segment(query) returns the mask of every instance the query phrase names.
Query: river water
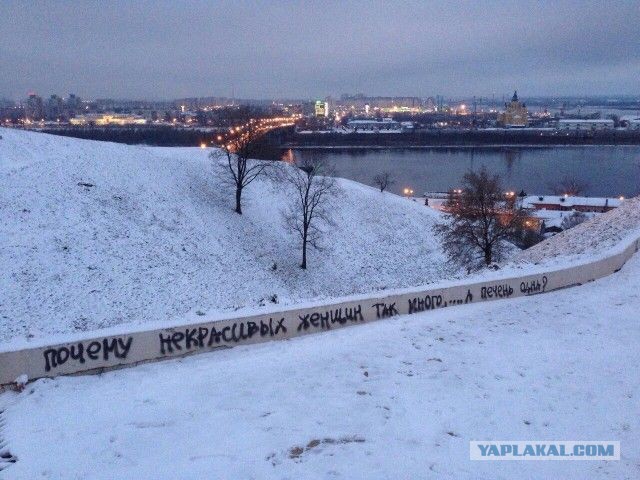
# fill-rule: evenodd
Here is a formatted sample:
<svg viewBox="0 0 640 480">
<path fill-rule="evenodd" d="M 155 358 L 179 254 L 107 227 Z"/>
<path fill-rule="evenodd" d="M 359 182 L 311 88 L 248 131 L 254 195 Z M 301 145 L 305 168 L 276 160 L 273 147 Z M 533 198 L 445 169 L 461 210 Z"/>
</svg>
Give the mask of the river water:
<svg viewBox="0 0 640 480">
<path fill-rule="evenodd" d="M 316 155 L 334 165 L 338 176 L 371 185 L 373 176 L 382 171 L 390 171 L 396 180 L 390 190 L 400 194 L 405 187 L 414 189 L 416 196 L 426 191 L 445 191 L 459 186 L 463 175 L 468 171 L 486 167 L 489 172 L 500 175 L 505 190 L 523 190 L 530 194 L 550 194 L 553 185 L 565 177 L 574 179 L 587 186 L 586 194 L 592 196 L 632 196 L 640 194 L 640 146 L 565 146 L 559 147 L 495 147 L 391 149 L 328 149 L 294 150 L 294 154 L 301 156 Z"/>
</svg>

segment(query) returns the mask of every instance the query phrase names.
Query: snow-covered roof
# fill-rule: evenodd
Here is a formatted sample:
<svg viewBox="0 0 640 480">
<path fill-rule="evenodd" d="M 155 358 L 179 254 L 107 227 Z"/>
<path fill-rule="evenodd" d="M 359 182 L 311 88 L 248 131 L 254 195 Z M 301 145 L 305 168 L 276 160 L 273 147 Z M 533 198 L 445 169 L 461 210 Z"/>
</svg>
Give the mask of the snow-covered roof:
<svg viewBox="0 0 640 480">
<path fill-rule="evenodd" d="M 596 197 L 564 196 L 549 195 L 539 196 L 532 196 L 524 197 L 522 204 L 524 208 L 534 208 L 535 205 L 559 205 L 567 207 L 585 206 L 596 207 L 608 206 L 609 207 L 619 207 L 623 200 L 619 198 Z"/>
<path fill-rule="evenodd" d="M 612 124 L 615 122 L 611 119 L 559 119 L 558 122 L 563 123 L 603 123 Z"/>
<path fill-rule="evenodd" d="M 385 125 L 395 123 L 399 123 L 397 122 L 396 122 L 391 119 L 386 119 L 386 118 L 382 120 L 370 119 L 363 119 L 351 120 L 347 123 L 350 124 L 372 124 Z"/>
</svg>

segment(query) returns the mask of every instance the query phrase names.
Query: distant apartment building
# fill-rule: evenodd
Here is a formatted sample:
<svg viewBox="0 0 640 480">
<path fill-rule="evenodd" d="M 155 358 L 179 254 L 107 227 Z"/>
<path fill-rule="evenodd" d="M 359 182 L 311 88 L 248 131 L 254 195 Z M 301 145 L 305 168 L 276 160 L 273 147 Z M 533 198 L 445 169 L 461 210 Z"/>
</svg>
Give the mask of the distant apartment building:
<svg viewBox="0 0 640 480">
<path fill-rule="evenodd" d="M 27 99 L 24 107 L 25 111 L 25 116 L 28 121 L 38 121 L 44 119 L 45 113 L 44 104 L 42 98 L 35 93 L 31 93 Z"/>
<path fill-rule="evenodd" d="M 593 131 L 612 129 L 614 128 L 614 120 L 610 119 L 559 119 L 557 123 L 557 128 L 560 130 Z"/>
<path fill-rule="evenodd" d="M 505 104 L 505 111 L 499 114 L 497 119 L 498 125 L 507 128 L 522 128 L 528 126 L 528 111 L 525 104 L 519 101 L 517 94 L 515 90 L 513 96 L 509 103 Z"/>
<path fill-rule="evenodd" d="M 15 102 L 9 99 L 4 98 L 0 98 L 0 108 L 14 108 L 15 106 Z"/>
<path fill-rule="evenodd" d="M 45 118 L 48 120 L 57 120 L 61 119 L 64 115 L 65 111 L 65 107 L 62 98 L 55 94 L 52 94 L 47 100 L 45 107 Z"/>
<path fill-rule="evenodd" d="M 324 101 L 319 100 L 315 102 L 314 111 L 316 117 L 320 117 L 325 118 L 329 116 L 329 106 L 328 102 L 324 102 Z"/>
<path fill-rule="evenodd" d="M 18 119 L 21 115 L 23 110 L 21 108 L 17 108 L 15 102 L 11 100 L 3 98 L 0 98 L 0 122 L 5 122 L 9 123 Z"/>
<path fill-rule="evenodd" d="M 69 94 L 69 95 L 65 102 L 65 107 L 67 115 L 71 117 L 78 114 L 82 111 L 82 101 L 79 97 L 74 94 Z"/>
</svg>

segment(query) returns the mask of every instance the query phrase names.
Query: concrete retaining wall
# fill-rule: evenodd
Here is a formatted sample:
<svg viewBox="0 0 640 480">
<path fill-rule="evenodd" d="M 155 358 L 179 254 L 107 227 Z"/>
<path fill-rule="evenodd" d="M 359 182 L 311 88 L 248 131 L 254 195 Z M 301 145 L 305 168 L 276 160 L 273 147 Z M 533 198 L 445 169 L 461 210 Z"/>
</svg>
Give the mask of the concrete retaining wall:
<svg viewBox="0 0 640 480">
<path fill-rule="evenodd" d="M 439 288 L 419 289 L 406 293 L 358 299 L 308 308 L 290 309 L 275 313 L 247 316 L 216 321 L 100 337 L 89 337 L 71 342 L 14 351 L 0 352 L 0 385 L 12 384 L 19 375 L 26 374 L 30 380 L 82 372 L 91 373 L 196 353 L 206 352 L 215 349 L 282 339 L 388 318 L 396 315 L 409 314 L 470 303 L 538 294 L 585 283 L 615 272 L 638 250 L 640 240 L 636 239 L 619 252 L 606 258 L 587 263 L 537 274 Z"/>
</svg>

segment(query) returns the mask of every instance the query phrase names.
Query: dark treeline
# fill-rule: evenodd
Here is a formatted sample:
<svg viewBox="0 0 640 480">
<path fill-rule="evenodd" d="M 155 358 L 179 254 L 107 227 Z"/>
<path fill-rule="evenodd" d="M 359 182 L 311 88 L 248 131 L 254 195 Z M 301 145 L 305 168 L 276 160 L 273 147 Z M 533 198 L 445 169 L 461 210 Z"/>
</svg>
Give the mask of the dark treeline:
<svg viewBox="0 0 640 480">
<path fill-rule="evenodd" d="M 551 130 L 419 130 L 403 133 L 362 133 L 342 134 L 336 133 L 296 134 L 292 128 L 284 128 L 271 131 L 264 137 L 258 158 L 267 159 L 280 159 L 281 148 L 322 146 L 331 147 L 368 146 L 395 147 L 430 146 L 518 145 L 589 145 L 618 144 L 640 145 L 640 131 L 610 130 L 587 132 L 580 131 L 562 132 Z M 159 127 L 75 127 L 42 129 L 45 133 L 78 138 L 129 144 L 144 144 L 152 146 L 171 146 L 196 147 L 204 143 L 208 146 L 215 146 L 218 132 L 195 129 L 180 129 L 168 126 Z"/>
<path fill-rule="evenodd" d="M 180 129 L 167 126 L 157 127 L 77 127 L 42 129 L 41 132 L 62 136 L 127 144 L 131 145 L 140 144 L 152 146 L 190 147 L 197 147 L 205 144 L 211 147 L 216 146 L 218 132 L 194 129 Z M 280 159 L 282 154 L 280 146 L 288 136 L 285 131 L 275 130 L 265 135 L 254 156 L 260 159 Z"/>
<path fill-rule="evenodd" d="M 524 130 L 418 130 L 413 132 L 399 133 L 362 133 L 342 134 L 336 133 L 300 134 L 292 133 L 285 138 L 285 147 L 323 146 L 375 146 L 398 147 L 451 145 L 456 146 L 491 145 L 584 145 L 625 144 L 636 145 L 640 144 L 640 131 L 606 130 L 602 131 L 586 132 L 577 131 L 571 132 Z"/>
<path fill-rule="evenodd" d="M 112 127 L 108 128 L 92 127 L 78 127 L 43 129 L 43 132 L 56 135 L 95 140 L 129 144 L 143 144 L 155 146 L 198 146 L 203 143 L 209 144 L 216 139 L 216 133 L 193 129 L 180 129 L 162 126 L 163 127 Z"/>
</svg>

